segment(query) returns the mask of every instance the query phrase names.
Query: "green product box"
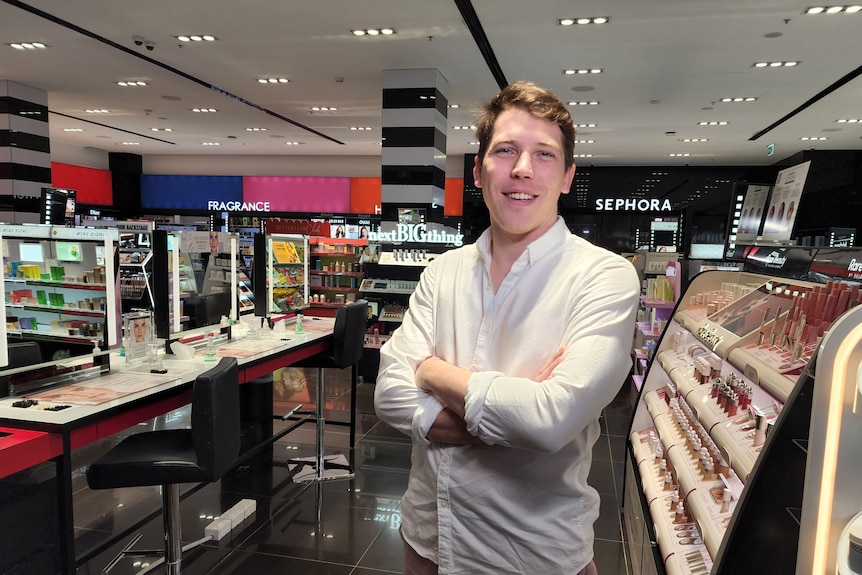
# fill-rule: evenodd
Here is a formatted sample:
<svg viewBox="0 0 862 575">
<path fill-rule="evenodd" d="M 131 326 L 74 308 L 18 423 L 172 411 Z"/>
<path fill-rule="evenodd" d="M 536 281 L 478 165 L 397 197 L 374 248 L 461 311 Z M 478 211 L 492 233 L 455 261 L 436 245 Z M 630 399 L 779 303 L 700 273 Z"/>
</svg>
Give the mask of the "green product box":
<svg viewBox="0 0 862 575">
<path fill-rule="evenodd" d="M 62 281 L 65 275 L 65 270 L 63 266 L 50 266 L 51 279 L 55 281 Z"/>
<path fill-rule="evenodd" d="M 40 305 L 47 305 L 48 301 L 46 292 L 43 290 L 37 290 L 37 300 Z"/>
</svg>

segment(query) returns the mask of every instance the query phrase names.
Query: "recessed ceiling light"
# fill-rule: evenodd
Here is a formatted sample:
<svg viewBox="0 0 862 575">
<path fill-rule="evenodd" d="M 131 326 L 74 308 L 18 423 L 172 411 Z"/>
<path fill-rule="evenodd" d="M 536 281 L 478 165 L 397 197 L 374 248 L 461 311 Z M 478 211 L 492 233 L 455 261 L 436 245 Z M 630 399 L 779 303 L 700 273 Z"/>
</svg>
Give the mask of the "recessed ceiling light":
<svg viewBox="0 0 862 575">
<path fill-rule="evenodd" d="M 206 34 L 208 35 L 185 35 L 175 36 L 176 39 L 182 42 L 212 42 L 218 40 L 215 36 Z"/>
<path fill-rule="evenodd" d="M 682 142 L 689 143 L 706 142 L 709 140 L 705 138 L 685 138 L 687 139 L 683 139 L 679 140 Z"/>
<path fill-rule="evenodd" d="M 349 128 L 351 129 L 349 130 L 358 131 L 368 131 L 373 129 L 370 127 L 359 127 L 353 126 Z"/>
<path fill-rule="evenodd" d="M 289 79 L 281 77 L 275 77 L 271 78 L 259 78 L 257 81 L 262 84 L 282 84 L 289 83 Z"/>
<path fill-rule="evenodd" d="M 574 154 L 573 157 L 576 158 L 590 158 L 594 156 L 591 154 Z"/>
<path fill-rule="evenodd" d="M 581 69 L 565 69 L 561 72 L 565 75 L 572 75 L 579 74 L 577 75 L 590 74 L 599 74 L 603 72 L 603 69 L 595 68 L 586 69 L 585 67 Z"/>
<path fill-rule="evenodd" d="M 721 98 L 721 102 L 727 103 L 750 102 L 756 101 L 758 99 L 755 97 L 736 97 L 732 98 Z"/>
<path fill-rule="evenodd" d="M 703 126 L 715 126 L 719 125 L 720 126 L 728 125 L 730 123 L 726 121 L 702 121 L 704 122 L 699 122 L 698 125 Z"/>
<path fill-rule="evenodd" d="M 127 87 L 138 87 L 147 86 L 147 83 L 142 81 L 118 81 L 117 84 L 118 86 Z"/>
<path fill-rule="evenodd" d="M 207 146 L 218 146 L 221 144 L 218 142 L 202 142 L 202 145 Z"/>
<path fill-rule="evenodd" d="M 152 130 L 150 131 L 161 132 L 171 132 L 173 131 L 172 128 L 161 128 L 155 127 L 150 129 Z"/>
<path fill-rule="evenodd" d="M 456 130 L 470 130 L 474 129 L 473 126 L 468 125 L 466 126 L 453 126 L 453 129 Z"/>
<path fill-rule="evenodd" d="M 66 128 L 62 131 L 67 132 L 83 132 L 84 130 L 80 128 Z"/>
<path fill-rule="evenodd" d="M 250 128 L 245 128 L 246 131 L 253 132 L 258 132 L 267 131 L 267 128 L 253 127 L 248 127 Z"/>
<path fill-rule="evenodd" d="M 562 26 L 582 25 L 593 24 L 604 24 L 609 22 L 610 18 L 608 17 L 597 17 L 587 18 L 583 17 L 581 18 L 564 18 L 558 19 L 558 24 Z"/>
<path fill-rule="evenodd" d="M 568 105 L 573 106 L 599 105 L 599 101 L 571 101 L 573 102 L 568 102 Z"/>
<path fill-rule="evenodd" d="M 801 62 L 797 61 L 788 61 L 784 62 L 780 61 L 774 62 L 756 62 L 751 66 L 758 68 L 765 68 L 788 67 L 792 67 L 796 66 Z"/>
<path fill-rule="evenodd" d="M 688 157 L 691 155 L 688 153 L 671 153 L 667 155 L 670 157 Z"/>
<path fill-rule="evenodd" d="M 858 119 L 839 119 L 835 121 L 838 123 L 857 123 L 862 122 L 862 120 Z"/>
<path fill-rule="evenodd" d="M 803 141 L 824 141 L 828 139 L 827 137 L 801 137 L 800 140 Z"/>
<path fill-rule="evenodd" d="M 583 123 L 581 124 L 576 124 L 577 129 L 578 128 L 592 128 L 597 127 L 597 124 L 591 123 Z"/>
<path fill-rule="evenodd" d="M 315 106 L 310 109 L 313 111 L 337 111 L 337 107 L 324 107 Z"/>
<path fill-rule="evenodd" d="M 106 114 L 110 113 L 110 111 L 106 109 L 89 109 L 85 110 L 86 113 L 99 114 Z"/>
<path fill-rule="evenodd" d="M 596 142 L 593 140 L 575 140 L 575 144 L 591 144 Z"/>
<path fill-rule="evenodd" d="M 121 146 L 122 145 L 127 146 L 135 146 L 140 145 L 140 142 L 122 142 Z"/>
<path fill-rule="evenodd" d="M 291 146 L 301 145 L 304 144 L 303 142 L 291 141 L 287 142 L 285 142 L 286 145 Z"/>
<path fill-rule="evenodd" d="M 20 43 L 13 43 L 7 44 L 11 47 L 18 50 L 30 50 L 45 49 L 48 47 L 44 43 L 38 42 L 24 42 Z"/>
<path fill-rule="evenodd" d="M 213 108 L 193 108 L 192 111 L 198 113 L 213 113 L 217 112 L 217 110 Z"/>
<path fill-rule="evenodd" d="M 847 6 L 837 5 L 831 6 L 814 6 L 805 8 L 802 13 L 809 15 L 827 14 L 848 13 L 857 13 L 862 11 L 862 6 L 858 5 L 851 5 Z"/>
<path fill-rule="evenodd" d="M 461 108 L 460 107 L 460 105 L 458 104 L 448 104 L 447 107 L 453 109 Z"/>
<path fill-rule="evenodd" d="M 386 27 L 384 28 L 356 29 L 350 31 L 354 36 L 363 36 L 392 35 L 396 34 L 395 29 Z"/>
</svg>

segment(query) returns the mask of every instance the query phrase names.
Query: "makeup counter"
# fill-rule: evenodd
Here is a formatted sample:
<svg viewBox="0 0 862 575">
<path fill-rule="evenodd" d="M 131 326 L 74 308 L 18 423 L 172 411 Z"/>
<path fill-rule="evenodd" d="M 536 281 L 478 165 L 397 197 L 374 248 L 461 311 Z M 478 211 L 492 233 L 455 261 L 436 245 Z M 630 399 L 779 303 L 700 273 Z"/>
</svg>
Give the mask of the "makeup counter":
<svg viewBox="0 0 862 575">
<path fill-rule="evenodd" d="M 862 251 L 852 248 L 788 248 L 750 249 L 742 271 L 706 271 L 694 277 L 680 298 L 660 336 L 636 403 L 626 450 L 624 505 L 626 538 L 635 574 L 861 573 L 856 514 L 862 511 L 862 493 L 854 480 L 862 470 L 861 422 L 855 418 L 862 388 L 862 273 L 854 266 L 862 260 Z"/>
</svg>

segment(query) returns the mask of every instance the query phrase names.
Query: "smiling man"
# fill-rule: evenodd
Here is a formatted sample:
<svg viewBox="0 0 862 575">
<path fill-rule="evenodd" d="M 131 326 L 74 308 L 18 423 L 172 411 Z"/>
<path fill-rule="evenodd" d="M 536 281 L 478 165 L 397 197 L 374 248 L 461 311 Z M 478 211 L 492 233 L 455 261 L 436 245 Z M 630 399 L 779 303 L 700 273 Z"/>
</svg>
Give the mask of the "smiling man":
<svg viewBox="0 0 862 575">
<path fill-rule="evenodd" d="M 402 504 L 402 535 L 405 541 L 404 574 L 593 574 L 593 524 L 599 514 L 599 495 L 587 484 L 592 448 L 599 434 L 598 416 L 616 394 L 628 373 L 636 307 L 640 290 L 635 270 L 626 260 L 571 234 L 557 211 L 558 198 L 569 191 L 575 169 L 573 158 L 575 128 L 566 106 L 551 93 L 528 82 L 513 83 L 485 105 L 476 124 L 480 144 L 473 175 L 489 210 L 491 225 L 475 243 L 440 255 L 423 273 L 402 324 L 381 350 L 381 365 L 374 394 L 378 416 L 413 439 L 412 469 Z"/>
</svg>

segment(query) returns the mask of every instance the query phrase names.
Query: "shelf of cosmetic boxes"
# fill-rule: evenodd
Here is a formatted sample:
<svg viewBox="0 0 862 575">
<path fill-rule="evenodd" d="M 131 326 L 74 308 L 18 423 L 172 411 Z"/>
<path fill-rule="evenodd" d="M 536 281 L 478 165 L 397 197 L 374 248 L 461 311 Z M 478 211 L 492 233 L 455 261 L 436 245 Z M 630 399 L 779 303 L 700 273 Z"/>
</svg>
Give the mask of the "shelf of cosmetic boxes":
<svg viewBox="0 0 862 575">
<path fill-rule="evenodd" d="M 736 389 L 739 397 L 737 406 L 727 401 L 729 390 L 725 386 L 725 393 L 720 393 L 721 388 L 714 386 L 715 376 L 705 383 L 695 377 L 695 363 L 691 357 L 673 350 L 664 350 L 657 355 L 659 367 L 671 378 L 671 394 L 675 390 L 693 409 L 699 421 L 708 431 L 710 435 L 729 455 L 734 469 L 740 477 L 745 478 L 750 474 L 761 451 L 763 437 L 754 438 L 755 413 L 770 420 L 774 419 L 778 403 L 774 397 L 748 379 L 731 364 L 717 360 L 720 367 L 719 377 Z"/>
<path fill-rule="evenodd" d="M 31 286 L 54 287 L 75 289 L 99 291 L 106 291 L 106 284 L 102 283 L 89 283 L 82 281 L 49 280 L 45 279 L 33 279 L 14 277 L 4 277 L 4 282 L 9 283 L 20 283 Z"/>
<path fill-rule="evenodd" d="M 62 332 L 51 331 L 31 330 L 10 329 L 7 327 L 7 335 L 20 337 L 32 340 L 38 340 L 59 342 L 80 343 L 86 343 L 97 344 L 102 341 L 102 336 L 85 336 L 69 335 Z"/>
<path fill-rule="evenodd" d="M 342 287 L 334 286 L 311 286 L 310 284 L 309 289 L 313 291 L 339 292 L 351 293 L 355 293 L 359 292 L 359 288 Z"/>
<path fill-rule="evenodd" d="M 333 251 L 314 251 L 310 252 L 310 256 L 325 257 L 334 257 L 346 259 L 359 259 L 362 257 L 362 253 L 352 253 Z"/>
<path fill-rule="evenodd" d="M 365 273 L 361 272 L 351 272 L 347 271 L 341 272 L 328 271 L 312 269 L 309 271 L 309 275 L 334 276 L 359 277 L 363 277 Z"/>
<path fill-rule="evenodd" d="M 642 304 L 646 307 L 650 308 L 665 309 L 669 309 L 673 308 L 677 303 L 673 301 L 669 301 L 653 299 L 641 296 L 640 300 Z"/>
<path fill-rule="evenodd" d="M 639 330 L 645 339 L 658 339 L 662 335 L 658 331 L 654 329 L 651 323 L 645 322 L 636 322 L 638 330 Z"/>
<path fill-rule="evenodd" d="M 32 311 L 37 311 L 84 317 L 94 317 L 103 318 L 105 315 L 104 311 L 71 306 L 68 303 L 62 307 L 56 306 L 28 303 L 15 304 L 13 303 L 6 303 L 7 309 L 20 309 Z"/>
<path fill-rule="evenodd" d="M 683 498 L 683 514 L 679 514 L 680 490 L 675 491 L 673 483 L 666 483 L 660 460 L 656 458 L 653 450 L 650 446 L 651 437 L 658 437 L 657 428 L 653 427 L 631 433 L 632 448 L 651 516 L 665 569 L 668 574 L 685 574 L 708 573 L 712 563 L 711 556 L 704 542 L 698 527 L 689 515 L 689 511 Z"/>
<path fill-rule="evenodd" d="M 654 435 L 645 442 L 653 447 L 647 452 L 641 451 L 641 456 L 646 458 L 637 465 L 642 477 L 651 475 L 655 480 L 650 487 L 656 491 L 647 494 L 649 500 L 660 498 L 662 511 L 667 511 L 665 521 L 674 525 L 685 522 L 684 514 L 689 521 L 697 519 L 700 536 L 712 557 L 717 554 L 734 507 L 734 502 L 742 491 L 742 483 L 734 472 L 721 457 L 718 446 L 713 442 L 696 450 L 676 420 L 677 416 L 667 403 L 664 389 L 645 394 L 644 399 L 655 424 Z M 679 498 L 684 500 L 684 505 L 670 514 L 669 509 L 674 485 L 679 485 Z M 691 432 L 699 438 L 708 438 L 706 430 L 695 421 L 691 426 Z M 702 462 L 701 453 L 716 455 L 707 465 Z M 727 502 L 723 500 L 725 487 L 730 487 Z M 654 443 L 660 441 L 661 448 Z"/>
</svg>

